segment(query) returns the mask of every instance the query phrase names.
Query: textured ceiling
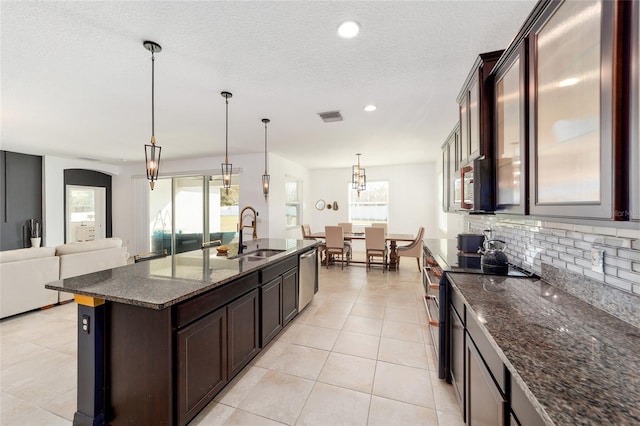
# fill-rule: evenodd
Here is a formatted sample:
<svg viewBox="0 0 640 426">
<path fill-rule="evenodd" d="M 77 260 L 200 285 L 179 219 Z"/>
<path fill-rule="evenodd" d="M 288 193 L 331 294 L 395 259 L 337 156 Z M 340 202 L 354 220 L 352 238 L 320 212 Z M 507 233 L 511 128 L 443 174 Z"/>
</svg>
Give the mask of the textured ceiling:
<svg viewBox="0 0 640 426">
<path fill-rule="evenodd" d="M 143 144 L 149 142 L 151 133 L 151 56 L 141 43 L 148 38 L 162 45 L 163 51 L 156 54 L 156 137 L 164 159 L 224 154 L 224 99 L 219 93 L 225 89 L 234 93 L 229 102 L 229 154 L 264 152 L 264 127 L 260 120 L 269 117 L 269 151 L 310 168 L 344 167 L 353 164 L 359 151 L 365 166 L 436 161 L 441 145 L 457 119 L 456 96 L 478 53 L 506 48 L 534 6 L 535 1 L 374 1 L 288 2 L 136 1 L 1 1 L 1 144 L 3 150 L 74 157 L 88 157 L 114 163 L 143 160 Z M 341 39 L 335 34 L 339 23 L 352 18 L 361 24 L 360 35 L 352 40 Z M 339 109 L 345 121 L 324 123 L 316 113 Z M 376 112 L 363 112 L 364 105 L 377 104 Z"/>
</svg>

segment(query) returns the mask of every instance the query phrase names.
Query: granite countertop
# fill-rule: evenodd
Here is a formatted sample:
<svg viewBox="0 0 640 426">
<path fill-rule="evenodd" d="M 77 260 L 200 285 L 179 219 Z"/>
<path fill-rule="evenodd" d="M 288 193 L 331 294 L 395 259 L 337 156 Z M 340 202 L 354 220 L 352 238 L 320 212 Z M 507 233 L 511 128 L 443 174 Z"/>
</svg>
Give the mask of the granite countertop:
<svg viewBox="0 0 640 426">
<path fill-rule="evenodd" d="M 296 255 L 300 252 L 309 250 L 316 246 L 317 242 L 309 240 L 261 239 L 245 241 L 247 247 L 244 251 L 245 256 L 237 256 L 238 244 L 229 244 L 227 256 L 220 256 L 215 248 L 187 252 L 161 258 L 56 281 L 46 284 L 45 288 L 155 309 L 162 309 L 188 299 L 287 258 Z M 258 258 L 250 256 L 250 252 L 260 249 L 282 250 L 282 252 L 267 258 Z"/>
<path fill-rule="evenodd" d="M 462 296 L 470 314 L 474 316 L 516 381 L 525 392 L 543 419 L 549 424 L 565 425 L 586 424 L 608 424 L 623 425 L 640 424 L 640 329 L 614 317 L 541 280 L 451 273 L 449 277 L 454 289 Z"/>
</svg>

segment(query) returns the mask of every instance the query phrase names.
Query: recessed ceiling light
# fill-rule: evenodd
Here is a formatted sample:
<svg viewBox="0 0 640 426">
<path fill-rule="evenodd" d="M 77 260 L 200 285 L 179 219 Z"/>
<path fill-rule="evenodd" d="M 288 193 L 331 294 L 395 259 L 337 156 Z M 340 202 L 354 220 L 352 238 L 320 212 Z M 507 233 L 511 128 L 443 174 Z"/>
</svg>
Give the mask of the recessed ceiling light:
<svg viewBox="0 0 640 426">
<path fill-rule="evenodd" d="M 359 32 L 360 25 L 355 21 L 345 21 L 339 26 L 338 31 L 339 36 L 346 39 L 351 39 L 355 37 Z"/>
<path fill-rule="evenodd" d="M 364 111 L 371 112 L 376 110 L 378 108 L 374 105 L 372 104 L 364 107 Z"/>
</svg>

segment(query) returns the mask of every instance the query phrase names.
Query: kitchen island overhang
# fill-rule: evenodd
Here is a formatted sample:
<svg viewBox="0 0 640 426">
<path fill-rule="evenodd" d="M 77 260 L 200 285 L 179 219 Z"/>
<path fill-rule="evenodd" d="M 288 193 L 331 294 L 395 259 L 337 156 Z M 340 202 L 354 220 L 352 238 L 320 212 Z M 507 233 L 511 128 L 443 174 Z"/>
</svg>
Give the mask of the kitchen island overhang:
<svg viewBox="0 0 640 426">
<path fill-rule="evenodd" d="M 78 410 L 74 417 L 74 424 L 105 424 L 132 423 L 185 424 L 192 418 L 268 343 L 262 330 L 267 327 L 264 321 L 271 321 L 269 340 L 297 313 L 299 255 L 315 250 L 318 242 L 306 240 L 257 239 L 250 242 L 242 254 L 238 255 L 236 244 L 229 245 L 228 257 L 219 256 L 214 249 L 193 251 L 49 283 L 46 288 L 73 293 L 78 304 Z M 260 257 L 251 253 L 269 251 L 268 256 Z M 264 291 L 275 287 L 280 293 Z"/>
</svg>

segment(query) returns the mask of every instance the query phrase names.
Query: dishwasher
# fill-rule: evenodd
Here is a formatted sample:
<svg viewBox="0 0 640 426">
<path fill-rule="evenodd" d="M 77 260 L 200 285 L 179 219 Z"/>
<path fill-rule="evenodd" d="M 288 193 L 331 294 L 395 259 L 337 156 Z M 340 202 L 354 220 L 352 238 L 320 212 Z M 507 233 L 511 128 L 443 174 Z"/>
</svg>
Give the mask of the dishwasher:
<svg viewBox="0 0 640 426">
<path fill-rule="evenodd" d="M 317 273 L 317 254 L 315 248 L 314 250 L 304 253 L 299 256 L 299 289 L 298 312 L 300 312 L 312 301 L 316 287 Z"/>
</svg>

